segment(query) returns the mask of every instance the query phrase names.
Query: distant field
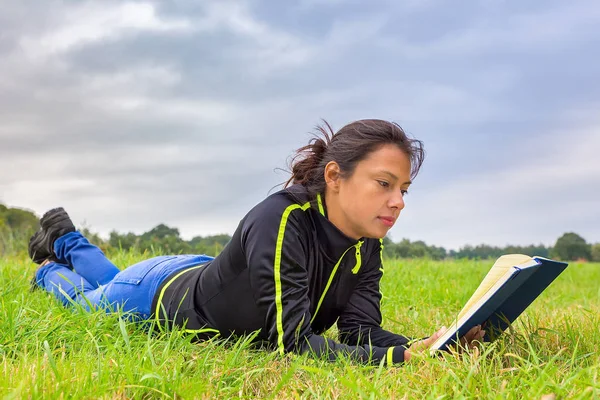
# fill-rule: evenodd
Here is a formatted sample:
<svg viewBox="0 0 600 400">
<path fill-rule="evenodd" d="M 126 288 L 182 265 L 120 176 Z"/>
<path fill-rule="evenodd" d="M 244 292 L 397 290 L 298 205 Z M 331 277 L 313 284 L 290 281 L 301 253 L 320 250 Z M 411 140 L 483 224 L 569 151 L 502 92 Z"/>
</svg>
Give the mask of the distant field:
<svg viewBox="0 0 600 400">
<path fill-rule="evenodd" d="M 43 292 L 29 293 L 29 280 L 35 267 L 24 256 L 0 259 L 0 397 L 9 398 L 287 398 L 517 398 L 539 399 L 543 395 L 554 394 L 559 398 L 600 398 L 600 264 L 573 263 L 526 312 L 514 327 L 514 332 L 478 352 L 437 359 L 422 358 L 398 368 L 366 367 L 343 361 L 334 363 L 297 356 L 280 357 L 274 353 L 251 348 L 244 340 L 193 344 L 181 331 L 157 336 L 115 316 L 66 310 Z M 409 336 L 427 336 L 442 325 L 448 325 L 491 266 L 491 261 L 466 261 L 388 260 L 382 288 L 384 327 Z M 112 259 L 123 268 L 143 258 L 139 254 L 119 253 Z"/>
</svg>

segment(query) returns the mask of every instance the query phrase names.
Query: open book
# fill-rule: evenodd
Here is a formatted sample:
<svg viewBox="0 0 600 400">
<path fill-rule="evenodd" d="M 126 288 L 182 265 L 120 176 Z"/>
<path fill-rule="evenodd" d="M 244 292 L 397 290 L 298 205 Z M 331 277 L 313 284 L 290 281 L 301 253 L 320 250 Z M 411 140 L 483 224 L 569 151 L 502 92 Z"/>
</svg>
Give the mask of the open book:
<svg viewBox="0 0 600 400">
<path fill-rule="evenodd" d="M 430 348 L 432 354 L 439 350 L 446 350 L 447 346 L 456 342 L 473 327 L 481 324 L 486 333 L 483 341 L 492 341 L 508 327 L 568 265 L 566 263 L 555 261 L 540 257 L 531 257 L 519 254 L 503 255 L 497 260 L 474 293 L 460 312 L 454 322 L 444 334 Z"/>
</svg>

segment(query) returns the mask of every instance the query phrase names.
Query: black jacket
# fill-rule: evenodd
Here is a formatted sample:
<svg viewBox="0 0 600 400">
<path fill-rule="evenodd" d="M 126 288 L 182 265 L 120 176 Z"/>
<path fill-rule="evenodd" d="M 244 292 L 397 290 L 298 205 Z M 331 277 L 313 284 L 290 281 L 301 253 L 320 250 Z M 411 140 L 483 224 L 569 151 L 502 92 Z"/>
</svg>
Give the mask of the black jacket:
<svg viewBox="0 0 600 400">
<path fill-rule="evenodd" d="M 320 195 L 311 202 L 303 186 L 295 185 L 271 195 L 252 209 L 241 221 L 228 245 L 213 261 L 172 275 L 163 282 L 155 295 L 153 309 L 160 318 L 185 326 L 188 331 L 209 335 L 217 332 L 224 336 L 246 334 L 258 331 L 257 340 L 265 340 L 282 353 L 312 351 L 319 356 L 326 355 L 333 360 L 341 353 L 363 362 L 379 362 L 385 359 L 387 364 L 402 362 L 408 338 L 387 331 L 381 328 L 379 283 L 383 273 L 381 240 L 365 238 L 358 241 L 349 238 L 326 218 L 326 210 Z M 320 335 L 337 322 L 340 344 Z"/>
</svg>

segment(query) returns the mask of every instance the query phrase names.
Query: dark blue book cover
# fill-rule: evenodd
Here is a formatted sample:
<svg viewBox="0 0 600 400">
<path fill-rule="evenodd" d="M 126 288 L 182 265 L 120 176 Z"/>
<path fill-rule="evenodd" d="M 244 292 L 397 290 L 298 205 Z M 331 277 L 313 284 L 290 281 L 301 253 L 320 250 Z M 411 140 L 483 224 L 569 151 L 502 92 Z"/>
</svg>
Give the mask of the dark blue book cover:
<svg viewBox="0 0 600 400">
<path fill-rule="evenodd" d="M 533 257 L 531 262 L 514 266 L 499 280 L 496 286 L 483 296 L 479 303 L 474 305 L 469 312 L 460 319 L 457 325 L 451 326 L 447 333 L 438 339 L 431 349 L 433 353 L 437 350 L 446 350 L 449 345 L 453 344 L 473 327 L 481 324 L 486 333 L 483 341 L 493 341 L 544 291 L 569 264 L 540 257 Z"/>
</svg>

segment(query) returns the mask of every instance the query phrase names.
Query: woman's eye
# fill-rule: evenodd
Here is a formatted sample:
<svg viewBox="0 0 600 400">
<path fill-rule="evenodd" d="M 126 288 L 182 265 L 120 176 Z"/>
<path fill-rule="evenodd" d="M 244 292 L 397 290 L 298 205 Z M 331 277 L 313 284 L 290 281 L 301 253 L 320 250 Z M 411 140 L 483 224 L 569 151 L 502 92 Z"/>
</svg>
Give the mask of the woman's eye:
<svg viewBox="0 0 600 400">
<path fill-rule="evenodd" d="M 380 185 L 381 186 L 386 188 L 389 187 L 389 183 L 385 181 L 378 181 L 378 182 Z"/>
<path fill-rule="evenodd" d="M 404 196 L 408 194 L 408 190 L 401 190 L 402 197 L 403 196 Z"/>
</svg>

